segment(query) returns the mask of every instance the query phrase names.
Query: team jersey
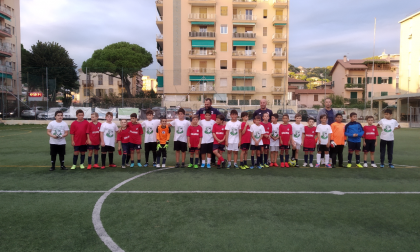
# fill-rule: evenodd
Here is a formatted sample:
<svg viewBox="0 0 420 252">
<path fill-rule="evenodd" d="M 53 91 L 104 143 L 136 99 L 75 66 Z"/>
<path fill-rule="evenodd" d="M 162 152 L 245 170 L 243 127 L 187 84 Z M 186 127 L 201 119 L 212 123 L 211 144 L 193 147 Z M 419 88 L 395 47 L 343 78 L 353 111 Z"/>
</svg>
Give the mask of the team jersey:
<svg viewBox="0 0 420 252">
<path fill-rule="evenodd" d="M 176 119 L 169 124 L 169 125 L 175 128 L 174 141 L 177 141 L 187 143 L 187 133 L 188 127 L 192 124 L 187 120 L 182 120 Z"/>
<path fill-rule="evenodd" d="M 240 138 L 241 122 L 239 121 L 234 122 L 230 121 L 226 124 L 225 130 L 228 131 L 229 131 L 228 140 L 228 144 L 239 144 L 240 142 Z"/>
<path fill-rule="evenodd" d="M 293 133 L 293 129 L 291 124 L 286 124 L 288 125 L 281 124 L 279 128 L 281 139 L 281 145 L 286 145 L 286 146 L 290 144 L 290 137 Z"/>
<path fill-rule="evenodd" d="M 331 126 L 332 132 L 331 136 L 331 140 L 335 142 L 338 145 L 344 145 L 346 139 L 345 132 L 345 125 L 344 123 L 340 123 L 334 122 Z"/>
<path fill-rule="evenodd" d="M 268 136 L 272 133 L 272 126 L 270 122 L 266 123 L 262 122 L 261 124 L 264 128 L 265 130 L 265 134 L 263 135 Z M 269 145 L 270 143 L 270 139 L 265 137 L 263 137 L 263 141 L 262 139 L 264 145 Z"/>
<path fill-rule="evenodd" d="M 381 119 L 378 123 L 382 128 L 381 136 L 379 137 L 383 140 L 388 141 L 393 141 L 394 139 L 394 131 L 399 125 L 397 121 L 393 119 L 389 120 L 385 119 Z"/>
<path fill-rule="evenodd" d="M 159 125 L 156 130 L 156 134 L 157 142 L 162 145 L 169 144 L 170 135 L 171 131 L 170 127 L 167 124 L 164 129 L 161 125 Z"/>
<path fill-rule="evenodd" d="M 265 133 L 266 131 L 263 125 L 260 124 L 258 127 L 256 124 L 253 124 L 250 129 L 252 135 L 257 141 L 260 140 Z M 253 138 L 251 136 L 251 145 L 256 145 L 256 144 Z M 263 142 L 264 141 L 259 141 L 259 144 L 257 145 L 261 146 L 264 145 Z"/>
<path fill-rule="evenodd" d="M 103 136 L 105 145 L 114 147 L 115 145 L 115 135 L 118 130 L 118 129 L 117 125 L 113 122 L 109 123 L 106 122 L 101 125 L 100 132 L 103 132 Z"/>
<path fill-rule="evenodd" d="M 71 125 L 70 130 L 70 134 L 75 136 L 74 137 L 73 141 L 74 139 L 75 146 L 79 146 L 86 145 L 87 137 L 87 132 L 86 134 L 89 124 L 90 123 L 86 120 L 81 121 L 83 122 L 78 122 L 76 119 Z"/>
<path fill-rule="evenodd" d="M 143 130 L 142 126 L 140 123 L 134 124 L 132 122 L 128 122 L 127 125 L 128 130 L 129 128 L 130 136 L 130 143 L 132 143 L 136 145 L 141 145 L 142 140 Z"/>
<path fill-rule="evenodd" d="M 376 126 L 372 125 L 372 126 L 365 125 L 367 126 L 364 126 L 364 132 L 365 132 L 363 136 L 366 140 L 376 140 L 379 135 L 378 131 Z"/>
<path fill-rule="evenodd" d="M 270 136 L 275 137 L 278 137 L 280 133 L 280 125 L 279 123 L 273 124 L 272 122 L 272 132 Z M 270 137 L 270 146 L 279 146 L 279 141 L 280 141 L 279 139 L 275 140 L 274 140 Z"/>
<path fill-rule="evenodd" d="M 142 122 L 141 124 L 143 128 L 145 128 L 144 132 L 145 132 L 144 142 L 147 143 L 156 142 L 157 140 L 155 131 L 158 125 L 159 127 L 160 123 L 160 120 L 156 120 L 152 120 L 151 121 L 147 120 Z"/>
<path fill-rule="evenodd" d="M 214 133 L 219 140 L 222 140 L 224 138 L 225 134 L 225 125 L 222 125 L 214 124 L 212 132 Z M 219 143 L 214 137 L 214 144 L 220 144 L 224 145 L 225 143 L 225 141 L 224 141 L 221 143 Z"/>
<path fill-rule="evenodd" d="M 316 146 L 316 127 L 313 127 L 305 126 L 304 131 L 305 136 L 304 141 L 304 143 L 303 147 L 306 148 L 315 148 Z"/>
<path fill-rule="evenodd" d="M 69 127 L 68 127 L 67 123 L 63 122 L 63 121 L 59 123 L 55 121 L 52 121 L 48 124 L 47 129 L 52 131 L 51 132 L 52 135 L 60 137 L 60 138 L 57 139 L 50 137 L 49 143 L 51 144 L 58 145 L 65 145 L 66 143 L 66 139 L 61 137 L 66 133 L 64 132 L 69 131 Z"/>
<path fill-rule="evenodd" d="M 298 145 L 302 144 L 302 134 L 304 133 L 305 127 L 303 124 L 298 124 L 294 123 L 292 124 L 293 134 L 293 139 Z"/>
<path fill-rule="evenodd" d="M 321 125 L 317 125 L 316 130 L 317 133 L 320 133 L 320 145 L 326 145 L 328 144 L 328 140 L 329 136 L 332 132 L 331 126 L 327 124 L 326 125 L 320 124 Z"/>
<path fill-rule="evenodd" d="M 121 143 L 128 143 L 130 142 L 131 132 L 130 134 L 130 130 L 127 126 L 127 128 L 123 130 L 122 128 L 119 134 L 118 132 L 117 139 L 117 141 L 121 141 Z"/>
<path fill-rule="evenodd" d="M 189 126 L 187 132 L 187 137 L 191 138 L 190 139 L 190 143 L 191 147 L 198 147 L 198 146 L 200 143 L 200 138 L 204 137 L 203 136 L 203 134 L 202 127 L 198 125 L 199 126 Z"/>
<path fill-rule="evenodd" d="M 242 135 L 241 142 L 243 144 L 247 144 L 251 142 L 251 136 L 250 127 L 246 122 L 242 122 L 241 125 L 241 132 L 246 126 L 246 129 L 245 134 Z"/>
<path fill-rule="evenodd" d="M 101 123 L 99 122 L 98 121 L 96 125 L 92 122 L 90 122 L 86 133 L 89 134 L 89 138 L 91 142 L 91 145 L 100 145 L 101 140 L 100 139 L 100 133 Z"/>
<path fill-rule="evenodd" d="M 199 123 L 203 130 L 202 144 L 214 143 L 213 142 L 214 140 L 212 131 L 215 123 L 215 121 L 213 120 L 208 121 L 204 120 L 200 120 Z"/>
</svg>

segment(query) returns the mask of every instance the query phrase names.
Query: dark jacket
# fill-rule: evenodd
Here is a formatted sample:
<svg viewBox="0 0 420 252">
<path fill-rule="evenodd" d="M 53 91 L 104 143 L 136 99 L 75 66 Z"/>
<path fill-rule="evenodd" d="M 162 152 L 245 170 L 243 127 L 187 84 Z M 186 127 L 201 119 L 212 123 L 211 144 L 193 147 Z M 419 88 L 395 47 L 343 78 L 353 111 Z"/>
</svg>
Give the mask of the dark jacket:
<svg viewBox="0 0 420 252">
<path fill-rule="evenodd" d="M 362 138 L 364 134 L 364 131 L 362 125 L 358 122 L 349 122 L 345 127 L 345 134 L 347 137 L 349 142 L 360 143 Z M 353 134 L 358 134 L 358 136 L 357 137 L 353 137 Z"/>
</svg>

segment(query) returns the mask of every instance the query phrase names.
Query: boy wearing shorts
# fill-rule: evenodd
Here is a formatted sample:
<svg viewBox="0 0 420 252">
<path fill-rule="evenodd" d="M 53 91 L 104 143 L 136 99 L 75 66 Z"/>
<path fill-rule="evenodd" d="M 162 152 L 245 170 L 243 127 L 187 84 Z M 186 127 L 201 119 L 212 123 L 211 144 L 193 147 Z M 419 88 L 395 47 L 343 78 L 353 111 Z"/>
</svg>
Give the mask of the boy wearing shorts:
<svg viewBox="0 0 420 252">
<path fill-rule="evenodd" d="M 262 157 L 261 152 L 263 152 L 264 148 L 262 138 L 266 131 L 264 127 L 264 126 L 261 125 L 261 116 L 258 115 L 254 117 L 254 123 L 251 127 L 250 129 L 251 133 L 251 165 L 250 169 L 254 169 L 254 164 L 258 169 L 262 169 L 263 168 L 262 163 Z M 257 156 L 257 163 L 255 164 L 254 160 L 255 153 Z"/>
<path fill-rule="evenodd" d="M 394 169 L 395 167 L 392 163 L 393 158 L 394 136 L 394 131 L 395 129 L 399 129 L 400 127 L 399 123 L 395 120 L 391 118 L 392 116 L 392 110 L 388 109 L 387 108 L 384 112 L 384 118 L 379 121 L 377 127 L 380 127 L 382 130 L 380 138 L 381 138 L 380 145 L 380 155 L 381 163 L 380 167 L 384 169 L 385 155 L 386 150 L 388 154 L 388 158 L 389 166 L 390 168 Z"/>
<path fill-rule="evenodd" d="M 125 119 L 123 119 L 120 121 L 121 127 L 117 136 L 118 146 L 118 150 L 119 152 L 122 151 L 122 169 L 125 169 L 126 167 L 126 162 L 127 156 L 130 152 L 130 131 L 127 126 L 127 120 Z"/>
<path fill-rule="evenodd" d="M 213 131 L 213 127 L 216 122 L 210 118 L 212 114 L 210 110 L 206 110 L 208 111 L 205 111 L 205 118 L 204 120 L 200 120 L 199 125 L 202 127 L 203 131 L 203 136 L 201 140 L 201 149 L 200 149 L 202 164 L 201 163 L 201 168 L 205 168 L 206 164 L 206 157 L 207 159 L 207 168 L 210 169 L 211 167 L 211 155 L 213 152 L 213 140 L 214 142 L 213 134 L 212 129 Z"/>
<path fill-rule="evenodd" d="M 55 111 L 55 121 L 50 122 L 47 127 L 47 133 L 50 137 L 49 143 L 50 143 L 51 166 L 50 171 L 55 171 L 56 156 L 59 155 L 60 166 L 62 170 L 68 170 L 64 165 L 64 160 L 66 152 L 66 142 L 65 138 L 69 132 L 69 128 L 67 123 L 63 122 L 63 111 Z"/>
<path fill-rule="evenodd" d="M 83 110 L 77 110 L 76 112 L 77 120 L 72 123 L 70 129 L 71 138 L 72 142 L 72 146 L 74 147 L 73 166 L 72 165 L 71 170 L 75 170 L 76 168 L 78 157 L 80 152 L 81 161 L 80 162 L 80 169 L 84 169 L 85 167 L 84 166 L 85 154 L 87 150 L 87 129 L 89 125 L 88 121 L 84 119 L 84 114 Z"/>
<path fill-rule="evenodd" d="M 250 169 L 247 165 L 247 163 L 248 151 L 250 147 L 251 137 L 250 127 L 248 123 L 249 116 L 247 112 L 242 112 L 241 115 L 242 120 L 241 127 L 240 135 L 241 139 L 241 143 L 240 166 L 241 169 Z"/>
<path fill-rule="evenodd" d="M 351 168 L 352 156 L 354 151 L 356 154 L 356 166 L 359 168 L 363 168 L 363 167 L 360 163 L 361 138 L 363 137 L 364 133 L 363 128 L 361 124 L 357 122 L 357 114 L 353 112 L 353 113 L 350 114 L 351 122 L 348 123 L 345 127 L 345 135 L 347 136 L 348 140 L 348 148 L 349 152 L 348 157 L 348 163 L 347 168 Z"/>
<path fill-rule="evenodd" d="M 89 170 L 92 169 L 92 156 L 94 153 L 94 163 L 93 168 L 100 168 L 99 164 L 98 166 L 99 157 L 98 153 L 100 148 L 101 141 L 100 136 L 100 130 L 101 124 L 102 123 L 98 122 L 99 117 L 98 113 L 94 112 L 91 115 L 91 121 L 87 129 L 87 133 L 88 155 L 88 165 L 87 169 Z"/>
<path fill-rule="evenodd" d="M 192 124 L 187 120 L 185 120 L 185 111 L 182 107 L 178 111 L 178 119 L 173 120 L 173 121 L 168 124 L 169 127 L 174 127 L 175 129 L 174 142 L 174 152 L 175 150 L 176 163 L 175 168 L 185 167 L 185 163 L 187 148 L 187 133 L 188 127 Z M 180 158 L 182 152 L 182 162 L 180 167 Z"/>
<path fill-rule="evenodd" d="M 226 137 L 225 132 L 225 125 L 223 125 L 225 117 L 221 114 L 219 114 L 216 118 L 216 124 L 214 124 L 212 131 L 214 140 L 213 145 L 213 152 L 218 159 L 217 165 L 217 169 L 224 168 L 225 168 L 225 164 L 226 164 L 224 159 L 223 156 L 222 157 L 225 147 L 225 141 Z"/>
<path fill-rule="evenodd" d="M 118 129 L 117 125 L 113 122 L 112 123 L 113 117 L 113 113 L 111 112 L 107 112 L 106 115 L 106 122 L 104 122 L 101 126 L 100 130 L 101 144 L 102 148 L 101 149 L 101 158 L 102 164 L 101 169 L 105 169 L 106 159 L 106 155 L 108 152 L 109 160 L 109 167 L 116 167 L 116 166 L 113 162 L 113 153 L 115 150 L 115 146 L 116 138 L 115 136 L 118 131 Z"/>
<path fill-rule="evenodd" d="M 137 114 L 133 112 L 130 116 L 130 122 L 127 123 L 127 129 L 128 127 L 130 133 L 129 144 L 131 160 L 130 167 L 134 167 L 134 154 L 136 151 L 137 155 L 137 165 L 138 167 L 142 167 L 141 162 L 141 151 L 140 153 L 141 147 L 142 137 L 143 133 L 143 129 L 141 124 L 137 122 Z"/>
<path fill-rule="evenodd" d="M 141 125 L 144 129 L 145 135 L 144 139 L 145 147 L 145 162 L 144 167 L 148 166 L 149 157 L 149 153 L 151 150 L 153 157 L 153 167 L 156 167 L 157 142 L 156 135 L 156 130 L 157 128 L 160 124 L 160 120 L 154 119 L 153 120 L 154 114 L 155 113 L 151 110 L 149 108 L 146 112 L 146 116 L 147 120 L 143 121 Z"/>
<path fill-rule="evenodd" d="M 363 127 L 364 131 L 363 140 L 364 163 L 363 167 L 367 168 L 368 167 L 367 160 L 368 153 L 370 152 L 371 162 L 371 167 L 376 168 L 377 168 L 377 166 L 374 161 L 374 158 L 375 148 L 377 145 L 377 136 L 379 136 L 379 134 L 376 126 L 372 124 L 374 123 L 374 117 L 372 116 L 368 116 L 367 119 L 368 125 L 367 125 Z"/>
<path fill-rule="evenodd" d="M 167 124 L 167 120 L 165 116 L 162 116 L 160 122 L 161 125 L 157 127 L 156 131 L 157 139 L 157 163 L 156 168 L 165 167 L 166 165 L 167 151 L 169 143 L 171 130 L 169 126 L 165 125 Z M 160 163 L 160 159 L 162 156 L 162 166 Z"/>
<path fill-rule="evenodd" d="M 190 163 L 187 168 L 192 168 L 198 169 L 199 157 L 199 153 L 201 145 L 201 140 L 203 136 L 202 132 L 202 127 L 198 125 L 199 118 L 197 114 L 192 117 L 192 123 L 189 127 L 187 131 L 188 144 L 190 155 Z M 195 164 L 194 161 L 194 157 L 195 159 Z"/>
<path fill-rule="evenodd" d="M 261 155 L 261 158 L 265 157 L 261 164 L 264 168 L 268 168 L 269 166 L 268 160 L 270 145 L 270 136 L 272 132 L 272 126 L 270 122 L 269 121 L 269 113 L 265 113 L 264 115 L 263 113 L 263 122 L 260 124 L 264 127 L 265 131 L 265 134 L 264 134 L 262 139 L 263 143 L 263 155 Z"/>
<path fill-rule="evenodd" d="M 272 129 L 272 133 L 270 135 L 270 154 L 271 162 L 269 166 L 272 167 L 278 167 L 277 160 L 277 158 L 280 146 L 280 125 L 278 122 L 278 114 L 273 114 L 271 118 Z"/>
<path fill-rule="evenodd" d="M 237 120 L 238 116 L 238 112 L 236 110 L 232 110 L 230 113 L 231 119 L 227 124 L 225 128 L 226 132 L 226 140 L 225 144 L 227 147 L 228 153 L 227 157 L 228 161 L 228 164 L 227 169 L 230 169 L 231 165 L 231 157 L 233 151 L 234 161 L 234 167 L 235 169 L 239 169 L 239 167 L 237 163 L 238 155 L 239 148 L 241 143 L 240 133 L 241 127 L 241 122 Z"/>
<path fill-rule="evenodd" d="M 280 125 L 280 130 L 279 128 L 280 136 L 280 163 L 281 161 L 280 167 L 283 168 L 289 168 L 289 152 L 290 146 L 293 142 L 293 129 L 291 125 L 289 123 L 289 115 L 287 114 L 283 114 L 282 118 L 283 124 Z"/>
<path fill-rule="evenodd" d="M 305 128 L 303 124 L 301 124 L 302 116 L 301 114 L 296 114 L 295 117 L 295 123 L 292 124 L 293 133 L 293 137 L 292 156 L 292 161 L 296 161 L 295 166 L 295 167 L 299 167 L 298 161 L 299 151 L 301 147 L 302 143 L 303 134 L 305 130 Z"/>
<path fill-rule="evenodd" d="M 327 114 L 326 116 L 325 114 L 320 116 L 320 118 L 321 124 L 317 125 L 316 129 L 318 140 L 319 148 L 317 156 L 317 163 L 315 167 L 318 168 L 320 167 L 321 159 L 321 153 L 324 152 L 325 154 L 325 159 L 326 167 L 328 168 L 332 168 L 332 167 L 329 163 L 329 152 L 331 137 L 332 131 L 331 126 L 327 124 Z"/>
<path fill-rule="evenodd" d="M 309 167 L 313 168 L 313 154 L 315 150 L 316 146 L 316 127 L 314 127 L 315 119 L 313 118 L 309 118 L 308 121 L 308 126 L 305 126 L 305 130 L 303 134 L 303 138 L 302 142 L 304 154 L 304 162 L 303 167 L 306 167 L 309 162 Z"/>
<path fill-rule="evenodd" d="M 346 139 L 345 132 L 345 125 L 342 121 L 342 114 L 338 113 L 337 113 L 335 117 L 335 121 L 331 126 L 332 130 L 331 139 L 330 151 L 330 155 L 332 159 L 332 168 L 336 168 L 336 161 L 338 155 L 339 164 L 338 167 L 344 167 L 343 164 L 343 151 L 345 144 Z"/>
</svg>

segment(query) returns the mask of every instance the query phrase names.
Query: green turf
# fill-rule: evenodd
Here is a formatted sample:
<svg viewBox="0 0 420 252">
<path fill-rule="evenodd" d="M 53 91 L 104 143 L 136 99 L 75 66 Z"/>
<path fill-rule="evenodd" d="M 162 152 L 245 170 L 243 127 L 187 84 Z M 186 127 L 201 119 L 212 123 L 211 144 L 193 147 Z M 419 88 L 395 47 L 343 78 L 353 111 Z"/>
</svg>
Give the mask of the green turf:
<svg viewBox="0 0 420 252">
<path fill-rule="evenodd" d="M 126 251 L 417 251 L 420 235 L 418 230 L 420 202 L 417 195 L 324 195 L 208 194 L 111 194 L 103 205 L 102 220 L 107 233 Z M 302 191 L 387 192 L 420 191 L 420 169 L 399 167 L 399 169 L 288 169 L 272 168 L 260 170 L 173 169 L 152 173 L 132 181 L 117 190 L 124 191 L 171 191 L 175 190 L 188 191 L 194 190 L 209 191 Z M 101 194 L 0 194 L 0 251 L 108 251 L 106 247 L 97 235 L 92 224 L 92 210 Z M 0 126 L 0 190 L 10 190 L 105 191 L 134 176 L 155 169 L 151 168 L 108 168 L 104 170 L 49 171 L 49 147 L 45 124 L 20 126 Z M 420 139 L 420 130 L 412 129 L 397 130 L 394 156 L 396 164 L 419 167 L 418 149 L 417 144 Z M 72 158 L 72 146 L 67 144 L 66 166 L 70 167 Z M 171 143 L 168 155 L 168 165 L 174 165 L 174 154 Z M 116 163 L 120 166 L 120 159 L 116 151 Z"/>
</svg>

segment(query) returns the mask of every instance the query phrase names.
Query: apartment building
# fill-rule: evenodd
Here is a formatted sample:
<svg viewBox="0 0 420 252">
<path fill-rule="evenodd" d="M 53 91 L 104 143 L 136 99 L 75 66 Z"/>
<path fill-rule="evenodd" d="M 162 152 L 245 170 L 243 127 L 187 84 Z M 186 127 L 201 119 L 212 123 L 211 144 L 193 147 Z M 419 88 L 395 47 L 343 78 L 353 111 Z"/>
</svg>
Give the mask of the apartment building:
<svg viewBox="0 0 420 252">
<path fill-rule="evenodd" d="M 20 46 L 21 48 L 20 15 L 20 0 L 0 0 L 0 75 L 0 81 L 8 91 L 14 94 L 21 93 L 19 73 L 21 66 L 21 53 Z"/>
<path fill-rule="evenodd" d="M 208 97 L 214 99 L 217 103 L 231 105 L 257 103 L 264 97 L 275 104 L 287 99 L 288 89 L 287 80 L 289 24 L 289 4 L 287 0 L 157 0 L 156 5 L 158 13 L 156 23 L 160 33 L 156 36 L 157 44 L 157 52 L 156 59 L 163 68 L 157 71 L 158 93 L 164 94 L 164 105 L 169 106 L 176 102 L 183 101 L 200 104 Z"/>
<path fill-rule="evenodd" d="M 143 76 L 142 79 L 142 91 L 151 91 L 153 89 L 156 93 L 157 91 L 157 80 L 152 78 L 149 76 Z"/>
</svg>

